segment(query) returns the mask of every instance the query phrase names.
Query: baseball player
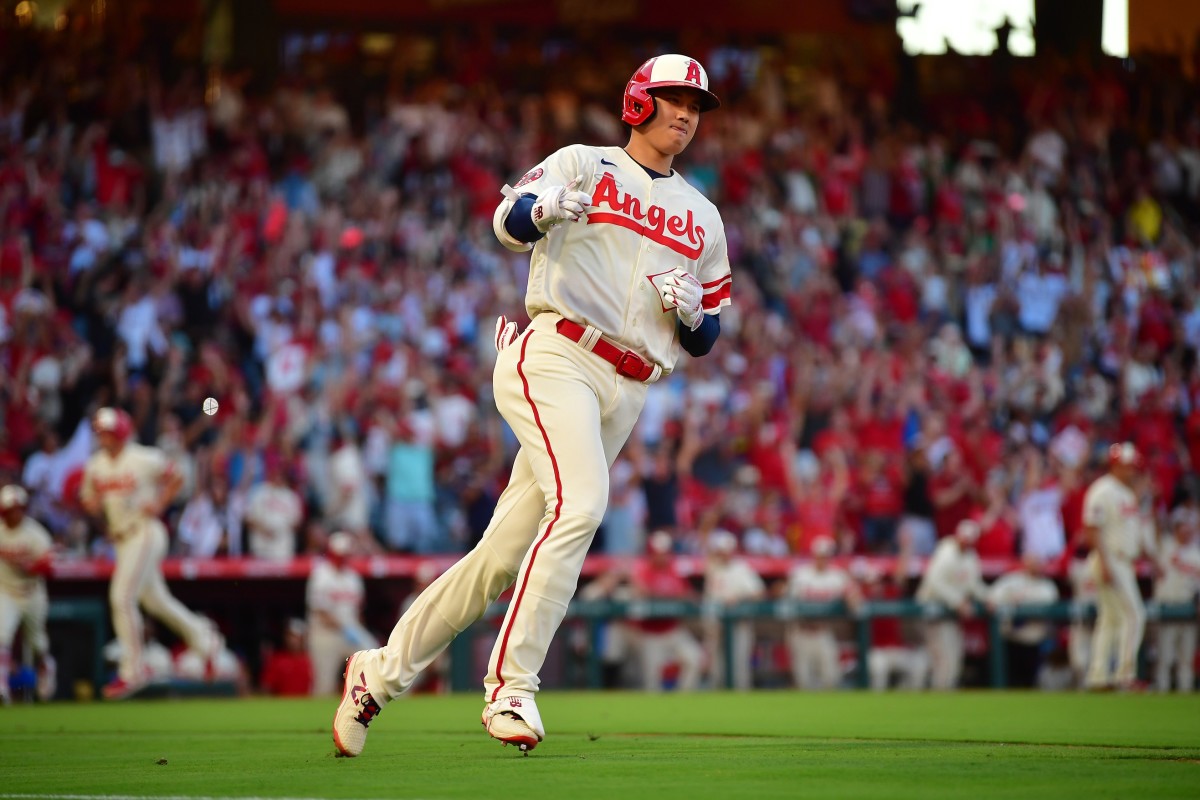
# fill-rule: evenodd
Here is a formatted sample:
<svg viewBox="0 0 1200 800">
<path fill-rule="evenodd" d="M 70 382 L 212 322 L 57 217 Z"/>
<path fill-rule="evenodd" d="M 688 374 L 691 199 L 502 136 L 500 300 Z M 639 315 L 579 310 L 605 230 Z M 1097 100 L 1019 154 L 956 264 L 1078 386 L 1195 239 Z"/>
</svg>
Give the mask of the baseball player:
<svg viewBox="0 0 1200 800">
<path fill-rule="evenodd" d="M 1155 585 L 1154 598 L 1161 603 L 1194 603 L 1200 590 L 1200 544 L 1197 540 L 1198 519 L 1195 510 L 1180 505 L 1171 515 L 1171 536 L 1162 543 L 1158 555 L 1160 576 Z M 1170 691 L 1171 666 L 1176 667 L 1176 691 L 1189 692 L 1194 690 L 1194 664 L 1197 641 L 1197 622 L 1191 621 L 1163 621 L 1158 624 L 1158 659 L 1156 669 L 1156 686 L 1159 691 Z"/>
<path fill-rule="evenodd" d="M 680 690 L 691 691 L 697 689 L 704 661 L 704 650 L 684 621 L 673 616 L 630 620 L 629 625 L 639 631 L 637 638 L 643 689 L 649 693 L 663 690 L 663 674 L 667 666 L 673 663 L 679 665 L 679 675 L 676 685 Z M 696 594 L 687 580 L 676 571 L 673 556 L 673 539 L 668 532 L 661 530 L 651 534 L 647 542 L 648 558 L 635 564 L 631 572 L 632 598 L 637 599 L 695 600 Z"/>
<path fill-rule="evenodd" d="M 958 522 L 953 536 L 946 537 L 937 544 L 914 597 L 920 602 L 938 604 L 954 616 L 932 618 L 925 621 L 926 642 L 931 668 L 931 687 L 935 689 L 952 689 L 957 687 L 962 671 L 964 651 L 964 639 L 961 622 L 974 616 L 973 600 L 986 601 L 986 587 L 982 580 L 981 566 L 975 548 L 981 531 L 978 523 L 970 519 Z"/>
<path fill-rule="evenodd" d="M 875 692 L 890 689 L 894 679 L 899 689 L 913 690 L 924 688 L 928 682 L 929 660 L 925 647 L 912 646 L 905 634 L 905 626 L 898 616 L 872 616 L 870 623 L 870 647 L 866 659 L 870 686 Z M 906 543 L 907 537 L 901 536 L 901 554 L 895 560 L 892 568 L 885 571 L 866 565 L 860 566 L 860 581 L 865 601 L 897 601 L 906 597 L 907 563 L 913 545 Z"/>
<path fill-rule="evenodd" d="M 767 593 L 763 579 L 745 560 L 736 557 L 737 539 L 730 531 L 719 529 L 712 534 L 708 542 L 708 555 L 704 583 L 704 599 L 707 606 L 716 607 L 748 601 L 762 600 Z M 732 670 L 733 686 L 738 689 L 752 689 L 752 660 L 755 636 L 755 628 L 753 619 L 741 619 L 733 623 L 732 638 Z M 725 686 L 724 642 L 722 635 L 723 628 L 715 618 L 706 619 L 705 629 L 706 643 L 713 669 L 713 686 Z"/>
<path fill-rule="evenodd" d="M 123 410 L 107 407 L 95 411 L 92 422 L 100 447 L 86 462 L 80 493 L 81 502 L 88 514 L 103 515 L 115 552 L 115 566 L 109 592 L 114 630 L 122 648 L 117 677 L 102 689 L 104 696 L 113 700 L 128 697 L 146 683 L 142 663 L 143 621 L 139 605 L 178 634 L 190 648 L 207 657 L 223 648 L 223 640 L 211 622 L 187 609 L 170 593 L 160 567 L 167 551 L 168 535 L 160 517 L 181 487 L 182 480 L 161 450 L 129 441 L 133 431 L 131 418 Z"/>
<path fill-rule="evenodd" d="M 1133 564 L 1141 552 L 1145 520 L 1139 506 L 1139 500 L 1132 487 L 1144 463 L 1141 455 L 1131 442 L 1112 444 L 1108 456 L 1109 471 L 1091 484 L 1084 495 L 1083 524 L 1092 549 L 1088 557 L 1088 569 L 1096 583 L 1097 615 L 1092 638 L 1092 652 L 1084 685 L 1086 689 L 1099 690 L 1132 687 L 1136 678 L 1136 659 L 1144 633 L 1145 611 Z"/>
<path fill-rule="evenodd" d="M 313 695 L 326 695 L 336 691 L 341 668 L 347 657 L 355 651 L 379 646 L 377 640 L 362 624 L 361 617 L 365 594 L 363 578 L 349 565 L 348 558 L 353 549 L 353 537 L 348 533 L 338 531 L 329 536 L 325 557 L 314 561 L 306 586 L 306 599 L 308 611 L 308 646 L 314 674 Z"/>
<path fill-rule="evenodd" d="M 836 688 L 840 682 L 841 674 L 837 642 L 832 622 L 828 620 L 800 620 L 788 623 L 786 636 L 794 682 L 798 688 L 825 690 Z M 831 561 L 836 545 L 831 537 L 822 535 L 815 538 L 811 546 L 812 562 L 795 567 L 789 576 L 786 590 L 789 597 L 804 602 L 821 602 L 844 601 L 851 611 L 856 611 L 861 602 L 861 594 L 857 584 L 846 571 L 832 565 Z"/>
<path fill-rule="evenodd" d="M 0 489 L 0 702 L 9 703 L 9 678 L 13 658 L 12 645 L 19 626 L 24 627 L 26 648 L 32 651 L 37 669 L 36 695 L 42 700 L 49 700 L 55 692 L 55 662 L 50 653 L 46 624 L 48 612 L 48 598 L 44 578 L 52 570 L 52 538 L 41 524 L 25 513 L 29 503 L 29 495 L 22 486 L 7 485 Z"/>
<path fill-rule="evenodd" d="M 987 603 L 990 610 L 1014 610 L 1021 605 L 1054 603 L 1060 598 L 1056 584 L 1044 575 L 1044 563 L 1036 554 L 1026 553 L 1022 559 L 1021 568 L 1003 574 L 988 588 Z M 1026 621 L 1014 620 L 1006 616 L 1001 622 L 1001 632 L 1004 638 L 1009 672 L 1009 685 L 1030 688 L 1036 686 L 1043 645 L 1052 635 L 1054 628 L 1047 622 L 1038 620 Z"/>
<path fill-rule="evenodd" d="M 680 346 L 694 357 L 708 353 L 719 334 L 718 312 L 730 302 L 731 275 L 723 224 L 717 209 L 672 167 L 674 158 L 691 143 L 703 113 L 720 106 L 699 61 L 672 53 L 651 59 L 636 70 L 625 90 L 622 118 L 631 128 L 626 147 L 570 146 L 556 152 L 525 174 L 515 188 L 505 187 L 492 224 L 503 246 L 515 252 L 532 251 L 525 305 L 532 324 L 521 334 L 503 317 L 497 321 L 494 393 L 497 407 L 521 444 L 509 481 L 480 544 L 433 583 L 397 624 L 385 648 L 357 653 L 348 662 L 344 695 L 333 724 L 335 745 L 342 755 L 355 756 L 363 750 L 368 723 L 388 701 L 405 691 L 416 675 L 511 584 L 515 588 L 484 676 L 485 708 L 481 719 L 491 737 L 531 750 L 546 734 L 535 699 L 545 655 L 573 594 L 584 558 L 607 505 L 609 470 L 640 415 L 648 386 L 673 371 Z"/>
</svg>

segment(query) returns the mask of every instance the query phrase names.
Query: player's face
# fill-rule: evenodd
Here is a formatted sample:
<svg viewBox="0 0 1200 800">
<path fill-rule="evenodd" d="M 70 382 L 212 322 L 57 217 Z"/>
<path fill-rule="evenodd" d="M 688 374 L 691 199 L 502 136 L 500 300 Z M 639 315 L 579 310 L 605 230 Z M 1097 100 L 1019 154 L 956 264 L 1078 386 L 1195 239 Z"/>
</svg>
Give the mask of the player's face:
<svg viewBox="0 0 1200 800">
<path fill-rule="evenodd" d="M 699 123 L 701 111 L 700 101 L 702 96 L 698 91 L 682 87 L 667 87 L 654 92 L 656 113 L 646 126 L 646 134 L 653 146 L 662 153 L 673 156 L 682 152 L 689 144 L 694 136 Z"/>
<path fill-rule="evenodd" d="M 20 524 L 24 516 L 24 509 L 20 506 L 13 506 L 15 507 L 4 509 L 0 514 L 0 516 L 9 528 L 15 528 Z"/>
<path fill-rule="evenodd" d="M 118 437 L 114 433 L 101 431 L 96 434 L 99 445 L 102 449 L 110 453 L 116 453 L 120 448 L 121 443 Z"/>
</svg>

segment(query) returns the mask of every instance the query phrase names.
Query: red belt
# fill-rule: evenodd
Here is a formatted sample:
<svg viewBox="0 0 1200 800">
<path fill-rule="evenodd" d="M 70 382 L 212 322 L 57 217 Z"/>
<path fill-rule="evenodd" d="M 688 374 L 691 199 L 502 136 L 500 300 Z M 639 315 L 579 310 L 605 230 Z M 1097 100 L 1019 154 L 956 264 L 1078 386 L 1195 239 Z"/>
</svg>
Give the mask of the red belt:
<svg viewBox="0 0 1200 800">
<path fill-rule="evenodd" d="M 654 372 L 654 365 L 643 358 L 636 352 L 622 349 L 600 335 L 589 350 L 614 366 L 617 373 L 625 377 L 644 382 L 651 378 Z M 564 318 L 558 321 L 556 325 L 557 332 L 577 343 L 581 342 L 586 330 L 584 326 Z"/>
</svg>

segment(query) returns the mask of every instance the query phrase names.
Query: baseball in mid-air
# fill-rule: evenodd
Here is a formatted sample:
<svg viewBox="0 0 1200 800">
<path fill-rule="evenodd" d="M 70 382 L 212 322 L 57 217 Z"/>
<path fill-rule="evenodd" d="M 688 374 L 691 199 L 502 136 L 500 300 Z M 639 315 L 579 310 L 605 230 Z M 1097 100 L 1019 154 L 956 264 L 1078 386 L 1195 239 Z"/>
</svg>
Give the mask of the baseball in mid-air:
<svg viewBox="0 0 1200 800">
<path fill-rule="evenodd" d="M 203 402 L 202 409 L 205 414 L 211 416 L 216 414 L 218 410 L 218 403 L 216 399 L 212 397 L 208 397 Z"/>
</svg>

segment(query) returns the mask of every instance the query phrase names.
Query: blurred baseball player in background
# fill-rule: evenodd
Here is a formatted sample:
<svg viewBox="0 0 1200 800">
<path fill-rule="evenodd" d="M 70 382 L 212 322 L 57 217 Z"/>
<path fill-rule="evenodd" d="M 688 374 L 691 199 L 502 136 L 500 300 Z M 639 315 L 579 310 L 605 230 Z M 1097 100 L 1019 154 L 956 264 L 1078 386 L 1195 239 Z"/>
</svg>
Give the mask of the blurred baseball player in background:
<svg viewBox="0 0 1200 800">
<path fill-rule="evenodd" d="M 669 664 L 676 664 L 680 670 L 676 685 L 680 690 L 691 691 L 697 689 L 704 662 L 704 649 L 684 620 L 677 617 L 632 618 L 628 624 L 639 631 L 637 638 L 642 677 L 642 689 L 653 692 L 662 691 L 664 671 Z M 697 594 L 689 582 L 676 571 L 673 555 L 674 542 L 668 531 L 653 532 L 648 539 L 648 557 L 636 563 L 631 572 L 632 599 L 637 600 L 698 600 Z"/>
<path fill-rule="evenodd" d="M 898 616 L 872 615 L 870 622 L 870 648 L 867 655 L 867 668 L 871 690 L 878 691 L 890 689 L 894 680 L 898 688 L 912 690 L 924 688 L 928 682 L 929 658 L 924 647 L 914 645 L 906 638 L 904 621 Z M 860 566 L 856 575 L 860 583 L 866 601 L 901 601 L 905 596 L 905 586 L 907 578 L 907 564 L 912 552 L 911 538 L 902 532 L 898 537 L 901 550 L 891 569 L 883 572 L 869 565 Z"/>
<path fill-rule="evenodd" d="M 1166 604 L 1196 603 L 1200 585 L 1200 544 L 1197 540 L 1197 533 L 1200 528 L 1200 517 L 1194 507 L 1179 506 L 1172 512 L 1170 536 L 1164 538 L 1158 553 L 1160 576 L 1154 587 L 1154 600 Z M 1171 670 L 1175 667 L 1176 691 L 1189 692 L 1195 689 L 1194 663 L 1197 643 L 1197 624 L 1195 620 L 1181 621 L 1162 621 L 1158 623 L 1157 642 L 1156 688 L 1163 693 L 1171 689 Z"/>
<path fill-rule="evenodd" d="M 736 556 L 738 544 L 736 536 L 727 530 L 717 529 L 709 538 L 707 544 L 707 560 L 704 580 L 703 599 L 708 610 L 715 612 L 728 605 L 765 599 L 766 588 L 762 578 L 746 561 Z M 732 624 L 732 684 L 734 688 L 746 690 L 753 687 L 752 663 L 755 640 L 755 624 L 753 619 L 739 619 Z M 719 617 L 709 613 L 705 620 L 705 643 L 712 669 L 712 686 L 724 688 L 726 671 L 723 629 Z"/>
<path fill-rule="evenodd" d="M 126 698 L 146 683 L 142 662 L 143 622 L 140 606 L 165 624 L 185 641 L 188 647 L 208 658 L 222 649 L 225 641 L 210 621 L 190 611 L 170 593 L 160 568 L 168 546 L 167 530 L 160 519 L 183 483 L 161 450 L 130 441 L 134 429 L 129 415 L 121 409 L 106 407 L 96 411 L 91 422 L 100 447 L 86 462 L 80 493 L 83 508 L 93 516 L 102 515 L 115 552 L 115 566 L 109 586 L 114 631 L 122 647 L 117 678 L 103 688 L 104 696 L 111 699 Z"/>
<path fill-rule="evenodd" d="M 52 567 L 52 537 L 41 524 L 25 513 L 30 497 L 24 488 L 15 484 L 0 487 L 0 702 L 10 703 L 9 677 L 14 659 L 13 645 L 18 628 L 23 628 L 25 649 L 31 652 L 37 672 L 36 695 L 42 700 L 52 699 L 56 687 L 55 662 L 50 652 L 46 623 L 49 606 L 44 577 L 50 574 Z"/>
<path fill-rule="evenodd" d="M 794 682 L 798 688 L 825 690 L 836 688 L 841 680 L 840 660 L 833 622 L 829 620 L 801 619 L 787 624 L 786 636 Z M 827 536 L 820 536 L 813 540 L 811 547 L 812 562 L 798 566 L 790 573 L 786 588 L 786 596 L 802 602 L 824 603 L 842 600 L 851 613 L 856 613 L 861 604 L 861 593 L 856 583 L 846 571 L 832 565 L 831 560 L 836 548 L 834 540 Z"/>
<path fill-rule="evenodd" d="M 1092 551 L 1088 558 L 1088 567 L 1096 585 L 1097 616 L 1094 628 L 1090 661 L 1084 688 L 1095 690 L 1133 687 L 1136 680 L 1136 660 L 1144 632 L 1145 609 L 1133 564 L 1143 549 L 1145 518 L 1134 485 L 1145 461 L 1132 443 L 1125 442 L 1111 445 L 1108 456 L 1109 471 L 1090 485 L 1084 497 L 1083 522 Z"/>
<path fill-rule="evenodd" d="M 974 520 L 963 520 L 958 523 L 952 536 L 945 537 L 937 544 L 915 595 L 917 602 L 940 605 L 935 617 L 925 620 L 926 641 L 931 667 L 930 683 L 933 689 L 952 689 L 958 686 L 963 666 L 964 644 L 962 622 L 975 616 L 973 600 L 986 601 L 986 587 L 983 582 L 980 562 L 974 547 L 980 535 L 980 526 Z"/>
<path fill-rule="evenodd" d="M 1043 649 L 1053 633 L 1053 625 L 1043 620 L 1022 620 L 1013 618 L 1013 612 L 1019 611 L 1019 606 L 1055 603 L 1060 598 L 1056 584 L 1044 575 L 1044 562 L 1035 554 L 1024 554 L 1020 567 L 999 577 L 987 590 L 987 603 L 991 612 L 1002 612 L 1001 633 L 1005 641 L 1008 671 L 1008 685 L 1030 689 L 1036 685 Z M 1000 646 L 999 642 L 993 642 L 991 646 Z"/>
<path fill-rule="evenodd" d="M 326 695 L 336 691 L 345 661 L 355 651 L 379 646 L 378 641 L 362 624 L 362 610 L 365 598 L 365 588 L 362 576 L 350 566 L 348 559 L 353 552 L 354 540 L 350 533 L 340 531 L 329 535 L 325 556 L 315 559 L 306 586 L 306 599 L 308 614 L 308 646 L 314 674 L 313 695 Z"/>
<path fill-rule="evenodd" d="M 680 346 L 694 357 L 709 353 L 719 334 L 718 311 L 730 302 L 731 275 L 723 224 L 716 207 L 672 168 L 674 159 L 694 138 L 702 113 L 720 106 L 701 64 L 685 55 L 669 54 L 651 59 L 638 68 L 625 88 L 622 120 L 632 127 L 626 147 L 569 146 L 556 152 L 525 174 L 515 189 L 506 186 L 492 225 L 499 240 L 512 252 L 532 251 L 525 305 L 531 324 L 523 333 L 503 317 L 497 320 L 494 392 L 497 407 L 521 444 L 508 482 L 480 544 L 434 582 L 398 622 L 385 648 L 357 653 L 348 662 L 343 699 L 335 715 L 333 735 L 339 754 L 356 757 L 364 747 L 368 724 L 386 703 L 409 688 L 417 674 L 509 586 L 516 585 L 487 668 L 483 722 L 490 736 L 527 751 L 546 735 L 537 704 L 538 674 L 575 589 L 584 558 L 608 503 L 610 468 L 641 414 L 648 386 L 673 370 Z"/>
</svg>

